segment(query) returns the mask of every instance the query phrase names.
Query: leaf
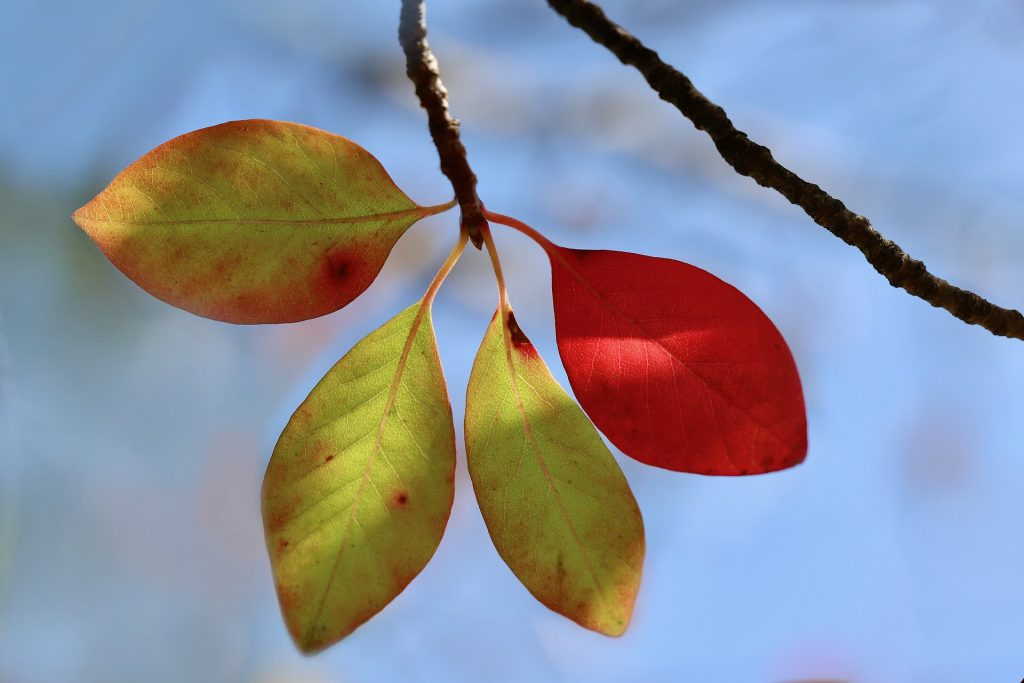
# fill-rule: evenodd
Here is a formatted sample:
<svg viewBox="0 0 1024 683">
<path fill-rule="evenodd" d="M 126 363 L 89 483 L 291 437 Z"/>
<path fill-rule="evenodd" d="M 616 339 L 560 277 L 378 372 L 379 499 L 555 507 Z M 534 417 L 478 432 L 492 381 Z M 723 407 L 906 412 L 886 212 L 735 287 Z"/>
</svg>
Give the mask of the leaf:
<svg viewBox="0 0 1024 683">
<path fill-rule="evenodd" d="M 624 453 L 645 463 L 672 470 L 715 475 L 739 475 L 763 473 L 791 467 L 803 461 L 807 446 L 805 407 L 795 362 L 782 336 L 761 310 L 737 289 L 699 268 L 677 261 L 622 252 L 567 249 L 547 242 L 544 246 L 550 256 L 557 340 L 560 354 L 576 397 L 599 429 Z"/>
<path fill-rule="evenodd" d="M 299 321 L 330 313 L 348 304 L 373 282 L 396 241 L 419 219 L 451 206 L 419 207 L 397 187 L 377 160 L 352 141 L 305 125 L 266 120 L 230 122 L 188 133 L 162 144 L 125 169 L 95 198 L 72 215 L 118 269 L 155 297 L 195 314 L 232 323 L 275 323 Z"/>
<path fill-rule="evenodd" d="M 289 630 L 301 651 L 313 653 L 343 638 L 387 605 L 425 566 L 440 542 L 452 507 L 455 453 L 452 417 L 428 307 L 420 303 L 410 307 L 361 341 L 326 374 L 290 419 L 275 448 L 264 481 L 262 499 L 265 532 L 281 608 Z"/>
<path fill-rule="evenodd" d="M 640 581 L 645 546 L 642 519 L 625 477 L 589 420 L 556 381 L 509 311 L 506 325 L 498 312 L 491 322 L 474 363 L 468 389 L 465 422 L 467 461 L 477 499 L 489 532 L 501 557 L 524 585 L 542 603 L 587 628 L 612 636 L 621 635 L 629 622 Z"/>
</svg>

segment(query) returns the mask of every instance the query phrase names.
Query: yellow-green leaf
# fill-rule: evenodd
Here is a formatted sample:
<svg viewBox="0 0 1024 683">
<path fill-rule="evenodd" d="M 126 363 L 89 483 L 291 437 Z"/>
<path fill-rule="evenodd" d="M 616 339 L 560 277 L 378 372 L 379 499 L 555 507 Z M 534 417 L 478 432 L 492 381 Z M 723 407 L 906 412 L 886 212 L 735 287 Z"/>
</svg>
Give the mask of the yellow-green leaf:
<svg viewBox="0 0 1024 683">
<path fill-rule="evenodd" d="M 467 396 L 465 427 L 468 466 L 481 511 L 498 552 L 526 588 L 545 605 L 585 627 L 612 636 L 620 635 L 628 625 L 640 582 L 645 544 L 641 515 L 624 475 L 589 420 L 554 378 L 509 311 L 506 316 L 497 312 L 485 336 L 472 369 Z"/>
<path fill-rule="evenodd" d="M 268 120 L 245 120 L 226 123 L 191 132 L 160 145 L 126 168 L 95 198 L 72 215 L 75 221 L 87 232 L 113 264 L 146 291 L 166 302 L 205 317 L 236 323 L 276 323 L 303 320 L 330 313 L 349 303 L 373 282 L 396 241 L 420 218 L 451 206 L 420 207 L 397 187 L 374 156 L 348 139 L 304 125 Z"/>
<path fill-rule="evenodd" d="M 314 652 L 340 640 L 387 605 L 424 567 L 440 543 L 452 506 L 455 454 L 452 416 L 432 327 L 429 304 L 417 303 L 362 340 L 330 370 L 291 417 L 274 450 L 264 481 L 262 499 L 264 526 L 280 604 L 290 633 L 302 651 Z"/>
</svg>

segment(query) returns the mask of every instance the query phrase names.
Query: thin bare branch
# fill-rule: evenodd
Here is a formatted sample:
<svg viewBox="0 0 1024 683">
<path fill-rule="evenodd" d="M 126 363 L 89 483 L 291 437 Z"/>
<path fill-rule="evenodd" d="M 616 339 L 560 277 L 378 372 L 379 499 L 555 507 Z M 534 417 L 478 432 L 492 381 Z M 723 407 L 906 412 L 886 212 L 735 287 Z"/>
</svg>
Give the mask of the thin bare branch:
<svg viewBox="0 0 1024 683">
<path fill-rule="evenodd" d="M 460 139 L 459 122 L 450 115 L 447 90 L 441 80 L 437 61 L 428 44 L 424 0 L 403 0 L 400 17 L 399 40 L 406 57 L 407 75 L 413 83 L 421 105 L 427 112 L 430 132 L 440 158 L 441 169 L 451 182 L 462 212 L 461 224 L 478 250 L 483 243 L 482 230 L 488 225 L 483 213 L 483 207 L 476 190 L 477 179 L 468 162 L 466 149 Z"/>
<path fill-rule="evenodd" d="M 725 161 L 739 173 L 752 178 L 760 185 L 776 190 L 792 203 L 800 207 L 817 223 L 848 244 L 860 250 L 870 264 L 892 284 L 970 324 L 978 325 L 996 335 L 1024 340 L 1024 316 L 1019 311 L 1000 307 L 972 292 L 955 286 L 929 272 L 924 263 L 911 257 L 898 245 L 880 234 L 865 217 L 857 214 L 816 185 L 804 180 L 774 159 L 769 149 L 750 140 L 746 134 L 736 129 L 723 109 L 705 97 L 686 76 L 675 69 L 625 29 L 609 19 L 600 7 L 587 0 L 548 0 L 548 4 L 573 25 L 613 53 L 624 64 L 636 68 L 660 97 L 674 106 L 699 129 L 707 133 Z"/>
</svg>

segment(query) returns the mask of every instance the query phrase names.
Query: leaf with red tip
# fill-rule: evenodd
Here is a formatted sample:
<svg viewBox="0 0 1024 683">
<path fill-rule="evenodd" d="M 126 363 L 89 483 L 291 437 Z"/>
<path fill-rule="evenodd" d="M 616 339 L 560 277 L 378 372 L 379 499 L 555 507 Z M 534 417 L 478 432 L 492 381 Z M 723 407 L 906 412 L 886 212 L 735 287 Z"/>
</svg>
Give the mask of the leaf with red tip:
<svg viewBox="0 0 1024 683">
<path fill-rule="evenodd" d="M 408 308 L 360 342 L 326 374 L 292 416 L 277 443 L 263 482 L 262 501 L 264 527 L 280 604 L 288 628 L 301 651 L 313 653 L 341 639 L 389 604 L 424 567 L 438 546 L 451 511 L 454 490 L 455 446 L 451 412 L 427 303 Z"/>
<path fill-rule="evenodd" d="M 106 189 L 72 216 L 117 268 L 155 297 L 201 316 L 234 323 L 278 323 L 305 320 L 332 312 L 348 304 L 373 282 L 398 238 L 417 220 L 451 206 L 420 207 L 397 187 L 374 156 L 348 139 L 304 125 L 268 120 L 245 120 L 226 123 L 191 132 L 160 145 L 121 172 Z"/>
<path fill-rule="evenodd" d="M 509 311 L 506 318 L 497 312 L 486 333 L 473 366 L 468 388 L 465 421 L 467 463 L 479 505 L 497 551 L 522 583 L 542 603 L 587 628 L 612 636 L 621 635 L 630 620 L 641 576 L 644 552 L 644 533 L 640 512 L 622 471 L 589 420 L 556 381 Z"/>
<path fill-rule="evenodd" d="M 791 467 L 803 461 L 807 448 L 805 408 L 797 368 L 783 337 L 763 312 L 739 290 L 703 270 L 681 262 L 623 252 L 569 249 L 546 243 L 551 263 L 557 340 L 561 357 L 577 399 L 598 428 L 624 453 L 647 464 L 672 470 L 715 475 L 758 474 Z"/>
</svg>

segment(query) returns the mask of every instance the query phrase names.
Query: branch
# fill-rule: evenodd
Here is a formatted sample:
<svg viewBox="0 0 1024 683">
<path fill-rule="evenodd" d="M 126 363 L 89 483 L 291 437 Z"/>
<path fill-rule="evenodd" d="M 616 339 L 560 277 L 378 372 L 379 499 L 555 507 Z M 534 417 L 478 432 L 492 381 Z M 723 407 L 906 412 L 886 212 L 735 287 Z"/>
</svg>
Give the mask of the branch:
<svg viewBox="0 0 1024 683">
<path fill-rule="evenodd" d="M 760 185 L 776 190 L 792 203 L 800 207 L 817 223 L 848 244 L 859 249 L 870 264 L 894 286 L 945 310 L 966 323 L 979 325 L 995 335 L 1024 340 L 1024 315 L 1017 311 L 1000 307 L 972 292 L 955 286 L 929 272 L 924 263 L 911 257 L 899 246 L 876 231 L 866 218 L 853 212 L 818 186 L 804 180 L 775 160 L 769 149 L 750 140 L 746 134 L 736 129 L 723 109 L 706 98 L 685 75 L 676 70 L 622 27 L 609 20 L 601 8 L 588 0 L 548 0 L 548 4 L 574 26 L 584 31 L 591 39 L 607 48 L 624 64 L 636 68 L 660 97 L 674 106 L 699 129 L 707 133 L 725 161 L 739 173 L 752 178 Z"/>
<path fill-rule="evenodd" d="M 430 132 L 440 158 L 441 169 L 451 182 L 461 209 L 461 226 L 467 230 L 474 245 L 479 249 L 483 241 L 482 231 L 488 224 L 483 214 L 483 205 L 476 192 L 477 179 L 469 165 L 466 150 L 460 139 L 459 122 L 449 112 L 448 93 L 441 80 L 437 61 L 428 44 L 424 1 L 420 0 L 402 0 L 399 30 L 399 41 L 406 56 L 407 74 L 413 84 L 421 105 L 427 112 Z"/>
</svg>

